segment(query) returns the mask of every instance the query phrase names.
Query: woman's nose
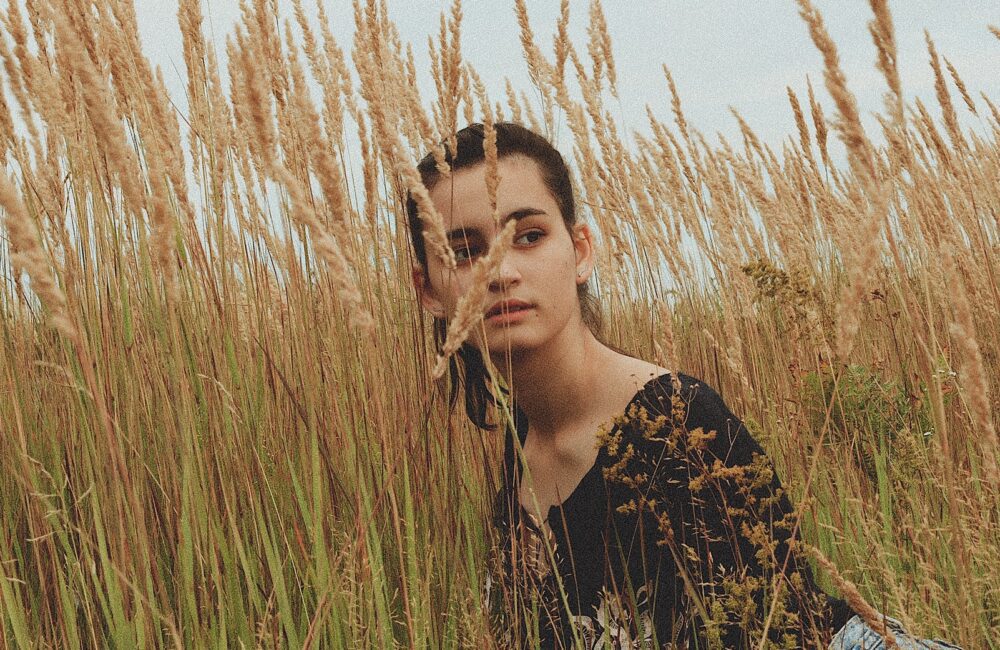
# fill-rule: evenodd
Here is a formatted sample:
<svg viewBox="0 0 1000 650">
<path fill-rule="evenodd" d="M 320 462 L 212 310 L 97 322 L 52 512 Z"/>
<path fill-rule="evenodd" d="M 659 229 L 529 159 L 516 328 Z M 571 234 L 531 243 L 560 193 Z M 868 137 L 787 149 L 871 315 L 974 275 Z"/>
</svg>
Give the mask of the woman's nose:
<svg viewBox="0 0 1000 650">
<path fill-rule="evenodd" d="M 508 253 L 501 262 L 496 274 L 490 281 L 490 290 L 495 291 L 501 291 L 518 282 L 521 276 L 516 266 L 511 259 L 512 256 Z"/>
</svg>

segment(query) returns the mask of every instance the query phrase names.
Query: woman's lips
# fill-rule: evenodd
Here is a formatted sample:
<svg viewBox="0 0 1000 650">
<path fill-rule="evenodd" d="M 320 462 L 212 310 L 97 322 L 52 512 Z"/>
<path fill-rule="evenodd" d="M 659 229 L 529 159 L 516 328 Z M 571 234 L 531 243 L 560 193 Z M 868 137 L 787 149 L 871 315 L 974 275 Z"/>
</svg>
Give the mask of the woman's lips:
<svg viewBox="0 0 1000 650">
<path fill-rule="evenodd" d="M 503 310 L 485 318 L 486 322 L 497 324 L 504 323 L 509 324 L 522 320 L 533 307 L 527 306 L 514 307 L 510 311 Z"/>
</svg>

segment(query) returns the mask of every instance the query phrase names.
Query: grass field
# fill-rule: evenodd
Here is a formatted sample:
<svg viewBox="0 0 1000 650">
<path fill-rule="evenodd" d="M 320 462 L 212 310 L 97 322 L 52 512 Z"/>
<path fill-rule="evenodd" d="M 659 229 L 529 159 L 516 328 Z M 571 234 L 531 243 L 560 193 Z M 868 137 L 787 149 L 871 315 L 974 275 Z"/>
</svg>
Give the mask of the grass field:
<svg viewBox="0 0 1000 650">
<path fill-rule="evenodd" d="M 467 121 L 512 119 L 561 136 L 556 145 L 573 160 L 578 202 L 602 238 L 597 274 L 607 342 L 713 384 L 766 447 L 802 511 L 802 538 L 829 558 L 870 603 L 924 636 L 941 636 L 968 648 L 1000 647 L 1000 399 L 1000 114 L 992 96 L 975 94 L 928 39 L 937 97 L 904 104 L 888 8 L 874 0 L 872 26 L 886 92 L 879 137 L 866 134 L 821 18 L 806 0 L 798 4 L 827 68 L 818 71 L 833 104 L 789 93 L 788 132 L 779 152 L 761 142 L 743 121 L 741 142 L 713 142 L 688 123 L 668 71 L 642 134 L 621 133 L 610 110 L 619 80 L 599 5 L 591 5 L 589 42 L 539 44 L 518 1 L 525 58 L 535 86 L 490 98 L 461 53 L 458 3 L 431 45 L 437 93 L 420 97 L 413 62 L 378 1 L 355 6 L 356 41 L 342 44 L 302 12 L 280 17 L 269 0 L 255 0 L 227 41 L 228 81 L 225 85 L 196 0 L 180 1 L 189 111 L 181 115 L 142 51 L 129 1 L 9 3 L 0 44 L 3 62 L 0 299 L 0 647 L 191 647 L 444 648 L 491 646 L 481 595 L 487 503 L 494 489 L 501 438 L 474 430 L 459 409 L 449 416 L 428 320 L 414 298 L 402 205 L 419 157 Z M 957 113 L 971 111 L 981 128 L 963 131 Z M 834 147 L 846 152 L 843 166 L 831 162 Z"/>
</svg>

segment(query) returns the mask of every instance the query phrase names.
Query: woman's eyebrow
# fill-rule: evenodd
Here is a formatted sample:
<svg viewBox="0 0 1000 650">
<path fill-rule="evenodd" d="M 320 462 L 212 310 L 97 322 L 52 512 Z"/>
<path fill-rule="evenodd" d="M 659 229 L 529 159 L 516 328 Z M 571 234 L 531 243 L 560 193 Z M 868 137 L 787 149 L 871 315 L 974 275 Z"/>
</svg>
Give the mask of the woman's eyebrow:
<svg viewBox="0 0 1000 650">
<path fill-rule="evenodd" d="M 505 225 L 508 221 L 513 220 L 517 221 L 527 217 L 548 214 L 543 210 L 535 208 L 526 207 L 513 210 L 501 219 L 501 225 Z M 449 241 L 456 239 L 466 239 L 475 236 L 482 236 L 481 230 L 476 227 L 460 227 L 448 231 L 446 236 Z"/>
</svg>

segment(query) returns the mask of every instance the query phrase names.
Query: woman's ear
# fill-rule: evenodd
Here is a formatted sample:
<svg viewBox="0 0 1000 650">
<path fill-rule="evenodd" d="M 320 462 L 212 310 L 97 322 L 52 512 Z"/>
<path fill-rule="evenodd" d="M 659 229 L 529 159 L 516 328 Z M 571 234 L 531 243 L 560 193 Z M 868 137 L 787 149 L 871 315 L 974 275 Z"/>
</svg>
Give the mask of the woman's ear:
<svg viewBox="0 0 1000 650">
<path fill-rule="evenodd" d="M 445 309 L 441 302 L 436 297 L 432 286 L 428 281 L 425 271 L 420 265 L 414 265 L 411 270 L 412 279 L 419 299 L 423 307 L 436 318 L 444 318 L 445 314 Z"/>
<path fill-rule="evenodd" d="M 593 234 L 587 223 L 581 223 L 575 225 L 572 232 L 572 237 L 576 260 L 576 280 L 577 284 L 583 284 L 588 280 L 594 266 L 595 260 L 595 244 Z"/>
</svg>

